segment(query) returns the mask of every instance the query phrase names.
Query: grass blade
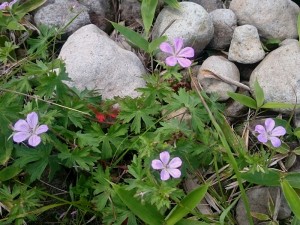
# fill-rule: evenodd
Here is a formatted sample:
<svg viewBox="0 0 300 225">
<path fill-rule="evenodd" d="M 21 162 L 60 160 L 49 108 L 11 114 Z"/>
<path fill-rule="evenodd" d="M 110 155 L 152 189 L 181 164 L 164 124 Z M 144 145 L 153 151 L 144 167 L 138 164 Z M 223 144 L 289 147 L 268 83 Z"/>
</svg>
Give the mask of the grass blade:
<svg viewBox="0 0 300 225">
<path fill-rule="evenodd" d="M 155 11 L 158 3 L 158 0 L 142 0 L 141 9 L 141 13 L 143 21 L 145 31 L 146 35 L 147 38 L 153 22 L 153 20 L 155 15 Z"/>
<path fill-rule="evenodd" d="M 228 92 L 229 97 L 230 97 L 236 101 L 250 108 L 257 109 L 257 105 L 256 101 L 252 98 L 248 96 L 232 92 Z"/>
<path fill-rule="evenodd" d="M 300 219 L 300 199 L 298 195 L 294 189 L 292 188 L 287 180 L 283 179 L 282 181 L 281 179 L 281 186 L 286 200 L 292 211 L 297 218 Z"/>
<path fill-rule="evenodd" d="M 263 105 L 265 99 L 264 98 L 264 94 L 263 90 L 259 84 L 257 80 L 256 80 L 254 84 L 254 92 L 257 105 L 258 109 L 259 108 Z"/>
</svg>

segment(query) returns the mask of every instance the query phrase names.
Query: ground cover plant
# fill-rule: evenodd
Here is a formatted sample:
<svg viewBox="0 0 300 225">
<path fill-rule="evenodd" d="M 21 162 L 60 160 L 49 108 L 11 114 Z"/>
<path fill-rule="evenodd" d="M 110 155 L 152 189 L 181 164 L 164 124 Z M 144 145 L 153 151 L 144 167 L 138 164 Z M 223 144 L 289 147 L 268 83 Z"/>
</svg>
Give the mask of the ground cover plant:
<svg viewBox="0 0 300 225">
<path fill-rule="evenodd" d="M 112 21 L 115 29 L 122 34 L 149 59 L 149 74 L 145 75 L 146 87 L 139 89 L 140 97 L 133 99 L 129 97 L 103 101 L 98 93 L 92 90 L 80 91 L 65 84 L 69 79 L 63 61 L 57 58 L 58 44 L 64 29 L 36 27 L 26 19 L 26 15 L 44 3 L 44 0 L 29 0 L 22 3 L 17 1 L 5 2 L 0 5 L 0 57 L 1 61 L 0 96 L 0 224 L 110 224 L 190 225 L 221 224 L 236 224 L 234 209 L 239 199 L 243 200 L 247 214 L 246 219 L 253 225 L 253 217 L 269 224 L 300 224 L 300 201 L 299 197 L 300 173 L 288 172 L 284 168 L 300 154 L 299 142 L 300 130 L 291 126 L 291 116 L 274 114 L 270 109 L 299 106 L 273 102 L 265 103 L 264 92 L 257 81 L 253 97 L 229 92 L 231 98 L 249 107 L 248 117 L 238 124 L 244 131 L 241 135 L 229 125 L 223 114 L 224 104 L 217 102 L 217 96 L 206 94 L 199 83 L 194 81 L 191 69 L 195 50 L 189 46 L 183 46 L 183 39 L 179 37 L 169 43 L 164 36 L 151 40 L 151 29 L 158 0 L 142 0 L 143 33 L 137 32 Z M 278 202 L 269 202 L 269 215 L 252 213 L 249 206 L 246 190 L 256 185 L 281 187 L 293 215 L 285 221 L 277 221 Z M 212 209 L 212 214 L 203 214 L 197 205 L 204 199 L 208 199 L 208 207 Z M 196 179 L 199 185 L 188 193 L 184 187 L 188 179 Z M 159 51 L 167 54 L 165 61 L 155 61 L 154 56 Z M 164 0 L 165 4 L 178 8 L 175 0 Z M 250 126 L 250 122 L 260 118 L 260 123 Z"/>
</svg>

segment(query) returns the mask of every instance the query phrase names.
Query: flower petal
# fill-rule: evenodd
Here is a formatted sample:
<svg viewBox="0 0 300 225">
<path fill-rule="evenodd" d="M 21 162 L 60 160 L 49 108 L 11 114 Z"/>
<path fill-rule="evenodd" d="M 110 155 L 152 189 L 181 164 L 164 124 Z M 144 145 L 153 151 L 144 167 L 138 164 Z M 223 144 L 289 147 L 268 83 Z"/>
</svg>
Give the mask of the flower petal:
<svg viewBox="0 0 300 225">
<path fill-rule="evenodd" d="M 181 171 L 178 169 L 168 169 L 168 173 L 174 178 L 179 178 L 181 175 Z"/>
<path fill-rule="evenodd" d="M 177 55 L 179 57 L 189 58 L 194 57 L 194 49 L 190 47 L 185 47 L 187 48 L 183 48 Z"/>
<path fill-rule="evenodd" d="M 29 139 L 28 140 L 28 144 L 31 146 L 36 147 L 39 143 L 40 145 L 41 139 L 38 135 L 33 134 L 35 135 L 31 135 Z"/>
<path fill-rule="evenodd" d="M 268 137 L 266 133 L 261 133 L 263 134 L 259 134 L 257 137 L 258 141 L 262 143 L 266 143 L 268 141 Z"/>
<path fill-rule="evenodd" d="M 35 134 L 39 135 L 40 134 L 44 133 L 48 131 L 48 126 L 46 125 L 42 125 L 38 126 L 39 127 L 35 130 Z"/>
<path fill-rule="evenodd" d="M 9 3 L 7 2 L 5 2 L 0 5 L 0 10 L 5 10 L 9 5 Z"/>
<path fill-rule="evenodd" d="M 175 66 L 177 63 L 177 58 L 174 56 L 171 56 L 167 57 L 165 61 L 168 66 Z"/>
<path fill-rule="evenodd" d="M 271 137 L 269 138 L 271 142 L 274 147 L 279 147 L 281 144 L 281 142 L 279 138 L 275 137 Z"/>
<path fill-rule="evenodd" d="M 183 46 L 183 39 L 181 38 L 176 38 L 174 39 L 174 43 L 175 55 L 177 55 L 179 53 Z"/>
<path fill-rule="evenodd" d="M 13 127 L 13 130 L 16 131 L 21 132 L 25 132 L 30 133 L 31 131 L 31 130 L 28 124 L 25 120 L 21 119 L 17 121 Z"/>
<path fill-rule="evenodd" d="M 178 157 L 173 158 L 170 162 L 169 161 L 168 168 L 173 169 L 180 167 L 182 164 L 182 160 Z"/>
<path fill-rule="evenodd" d="M 153 159 L 151 165 L 153 169 L 159 170 L 164 168 L 164 166 L 160 160 L 155 159 L 154 161 Z"/>
<path fill-rule="evenodd" d="M 190 67 L 192 63 L 192 61 L 188 59 L 184 58 L 177 58 L 178 63 L 184 68 Z"/>
<path fill-rule="evenodd" d="M 255 132 L 257 132 L 261 134 L 266 133 L 267 133 L 267 132 L 264 126 L 260 125 L 256 125 L 255 128 Z"/>
<path fill-rule="evenodd" d="M 160 50 L 163 52 L 173 55 L 174 53 L 173 47 L 168 43 L 166 42 L 164 42 L 160 44 Z"/>
<path fill-rule="evenodd" d="M 163 169 L 160 174 L 161 181 L 162 179 L 164 181 L 169 179 L 170 177 L 170 175 L 167 170 Z"/>
<path fill-rule="evenodd" d="M 22 142 L 28 139 L 31 135 L 30 133 L 26 132 L 18 132 L 14 134 L 13 135 L 13 142 L 14 140 L 17 144 L 18 143 Z"/>
<path fill-rule="evenodd" d="M 35 129 L 36 125 L 37 127 L 38 121 L 38 116 L 36 112 L 31 112 L 33 113 L 29 113 L 27 116 L 27 119 L 26 120 L 29 126 L 33 129 Z"/>
<path fill-rule="evenodd" d="M 271 132 L 275 126 L 275 121 L 271 118 L 269 118 L 265 120 L 265 127 L 267 132 Z"/>
<path fill-rule="evenodd" d="M 282 136 L 286 134 L 286 129 L 284 127 L 280 126 L 279 126 L 275 128 L 274 128 L 271 133 L 271 136 Z"/>
<path fill-rule="evenodd" d="M 13 1 L 9 3 L 9 7 L 11 8 L 18 0 L 13 0 Z"/>
<path fill-rule="evenodd" d="M 160 155 L 160 159 L 164 166 L 165 164 L 165 167 L 168 163 L 170 159 L 170 155 L 168 151 L 163 151 L 165 152 L 161 152 Z"/>
</svg>

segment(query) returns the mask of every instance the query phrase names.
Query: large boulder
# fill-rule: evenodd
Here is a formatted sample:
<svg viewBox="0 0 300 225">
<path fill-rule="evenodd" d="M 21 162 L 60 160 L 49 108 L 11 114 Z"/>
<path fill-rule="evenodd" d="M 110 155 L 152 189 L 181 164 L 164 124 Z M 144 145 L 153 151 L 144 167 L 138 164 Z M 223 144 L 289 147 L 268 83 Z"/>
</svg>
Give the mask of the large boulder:
<svg viewBox="0 0 300 225">
<path fill-rule="evenodd" d="M 295 3 L 290 0 L 249 0 L 232 0 L 230 7 L 231 10 L 234 11 L 237 16 L 239 25 L 243 25 L 247 24 L 255 26 L 258 30 L 260 36 L 266 39 L 270 39 L 275 38 L 282 40 L 289 38 L 295 38 L 298 36 L 297 31 L 297 17 L 299 13 L 299 6 Z"/>
<path fill-rule="evenodd" d="M 202 51 L 208 44 L 213 37 L 214 29 L 213 25 L 212 20 L 207 11 L 203 7 L 198 4 L 191 2 L 179 2 L 180 9 L 175 9 L 167 6 L 160 12 L 157 18 L 153 28 L 153 38 L 156 38 L 162 35 L 168 36 L 168 40 L 171 44 L 175 38 L 183 38 L 185 46 L 193 47 L 196 55 Z M 162 59 L 164 55 L 158 53 L 157 58 Z"/>
<path fill-rule="evenodd" d="M 208 12 L 210 12 L 214 10 L 223 8 L 223 4 L 222 0 L 190 0 L 188 1 L 196 3 L 200 5 Z"/>
<path fill-rule="evenodd" d="M 102 95 L 103 99 L 111 99 L 117 96 L 123 97 L 125 96 L 136 97 L 140 94 L 134 90 L 145 86 L 145 82 L 142 77 L 146 72 L 146 71 L 142 63 L 135 54 L 120 47 L 112 40 L 107 35 L 107 34 L 91 23 L 81 28 L 71 35 L 63 46 L 59 55 L 59 58 L 63 59 L 66 64 L 66 69 L 73 82 L 69 83 L 68 84 L 82 90 L 86 88 L 98 90 Z"/>
<path fill-rule="evenodd" d="M 274 102 L 295 104 L 298 102 L 299 104 L 300 94 L 300 48 L 298 42 L 292 42 L 289 44 L 284 45 L 269 53 L 267 57 L 257 66 L 251 74 L 250 79 L 250 87 L 253 93 L 254 91 L 254 84 L 257 79 L 264 92 L 266 102 Z M 293 108 L 288 110 L 293 110 Z"/>
</svg>

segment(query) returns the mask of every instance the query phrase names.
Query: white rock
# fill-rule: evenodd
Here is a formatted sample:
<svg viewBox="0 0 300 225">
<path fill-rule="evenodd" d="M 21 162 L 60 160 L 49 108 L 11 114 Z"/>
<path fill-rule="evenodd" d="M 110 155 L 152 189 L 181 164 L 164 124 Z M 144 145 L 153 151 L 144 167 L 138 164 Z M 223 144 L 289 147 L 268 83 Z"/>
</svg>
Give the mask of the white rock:
<svg viewBox="0 0 300 225">
<path fill-rule="evenodd" d="M 254 26 L 250 25 L 244 25 L 235 28 L 231 42 L 229 50 L 228 59 L 232 61 L 234 61 L 245 64 L 250 64 L 255 63 L 263 59 L 265 55 L 265 53 L 262 47 L 257 30 Z"/>
<path fill-rule="evenodd" d="M 205 60 L 201 66 L 197 77 L 204 90 L 208 93 L 214 93 L 218 95 L 221 102 L 229 98 L 227 92 L 236 92 L 237 86 L 232 84 L 240 81 L 240 74 L 238 69 L 235 64 L 231 62 L 225 58 L 221 56 L 210 56 Z"/>
<path fill-rule="evenodd" d="M 57 0 L 51 4 L 47 4 L 43 6 L 38 9 L 34 16 L 34 20 L 37 25 L 45 25 L 51 27 L 62 28 L 67 25 L 65 32 L 68 33 L 72 33 L 81 27 L 87 24 L 91 23 L 90 20 L 87 8 L 76 1 L 72 0 Z"/>
<path fill-rule="evenodd" d="M 214 29 L 214 34 L 213 38 L 210 43 L 209 46 L 214 49 L 224 49 L 228 47 L 230 45 L 233 33 L 237 25 L 237 20 L 236 16 L 232 10 L 228 9 L 216 9 L 210 13 L 210 15 L 213 21 Z"/>
<path fill-rule="evenodd" d="M 254 91 L 254 84 L 256 79 L 257 79 L 264 92 L 266 102 L 275 102 L 295 104 L 297 101 L 299 104 L 300 94 L 300 48 L 298 42 L 292 42 L 291 44 L 285 45 L 269 53 L 267 57 L 258 65 L 252 73 L 250 77 L 250 88 Z"/>
<path fill-rule="evenodd" d="M 200 5 L 208 12 L 212 12 L 214 10 L 218 9 L 223 8 L 223 4 L 222 0 L 190 0 L 190 2 L 192 2 L 196 3 Z"/>
<path fill-rule="evenodd" d="M 248 24 L 255 26 L 258 30 L 260 36 L 266 39 L 270 39 L 275 38 L 282 40 L 289 38 L 297 38 L 297 17 L 299 13 L 299 6 L 295 3 L 290 0 L 249 0 L 232 0 L 230 5 L 230 9 L 234 11 L 237 16 L 239 25 L 243 25 Z"/>
<path fill-rule="evenodd" d="M 153 30 L 153 38 L 156 38 L 162 35 L 168 36 L 168 41 L 172 43 L 175 38 L 184 38 L 184 46 L 194 47 L 196 55 L 202 51 L 207 45 L 209 43 L 213 36 L 214 29 L 212 21 L 207 11 L 203 7 L 198 4 L 191 2 L 179 2 L 180 10 L 169 7 L 165 7 L 159 14 L 154 25 Z M 161 59 L 163 58 L 163 54 L 159 54 L 157 57 Z"/>
<path fill-rule="evenodd" d="M 81 28 L 71 35 L 63 46 L 60 53 L 59 57 L 65 61 L 66 65 L 66 69 L 70 78 L 74 81 L 70 85 L 75 86 L 81 90 L 85 88 L 98 90 L 102 95 L 103 99 L 111 99 L 116 96 L 122 97 L 127 96 L 136 97 L 140 95 L 134 89 L 146 86 L 142 77 L 146 72 L 144 66 L 136 55 L 129 51 L 122 49 L 101 30 L 92 23 Z"/>
</svg>

